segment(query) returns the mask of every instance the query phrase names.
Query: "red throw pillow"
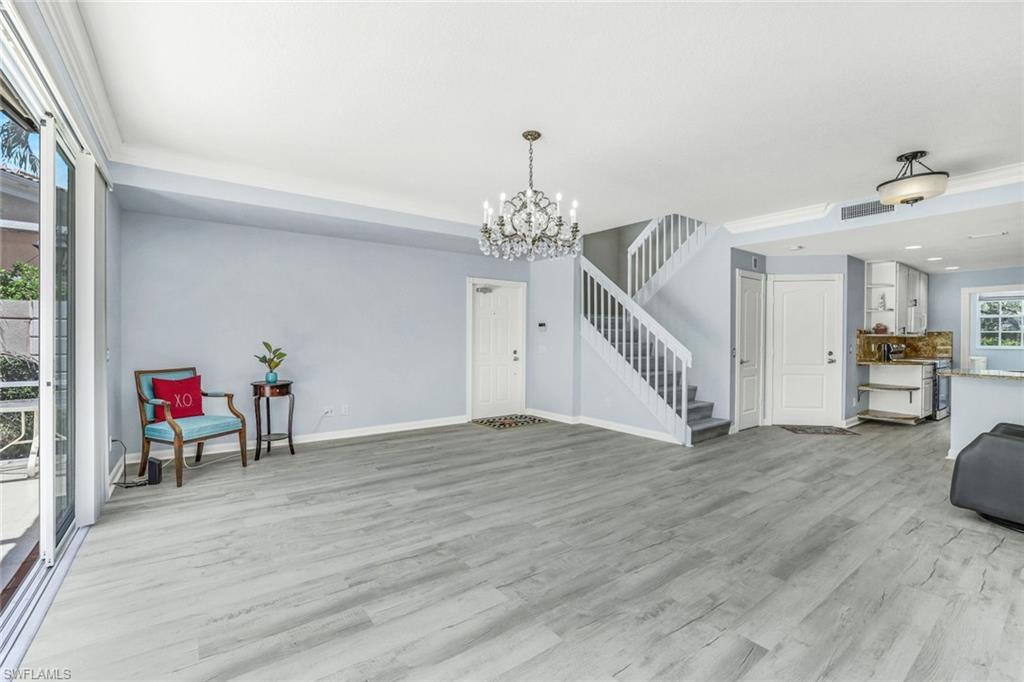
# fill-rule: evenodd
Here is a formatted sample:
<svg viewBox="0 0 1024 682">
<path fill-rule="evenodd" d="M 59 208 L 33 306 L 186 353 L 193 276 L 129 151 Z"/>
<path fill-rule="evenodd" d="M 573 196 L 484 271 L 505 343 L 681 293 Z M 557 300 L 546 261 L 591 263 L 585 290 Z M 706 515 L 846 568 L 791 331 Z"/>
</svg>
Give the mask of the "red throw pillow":
<svg viewBox="0 0 1024 682">
<path fill-rule="evenodd" d="M 201 375 L 177 380 L 156 378 L 152 380 L 154 396 L 159 399 L 165 400 L 169 402 L 172 417 L 176 419 L 187 417 L 203 415 L 202 404 Z M 165 421 L 164 406 L 155 406 L 155 420 L 160 421 Z"/>
</svg>

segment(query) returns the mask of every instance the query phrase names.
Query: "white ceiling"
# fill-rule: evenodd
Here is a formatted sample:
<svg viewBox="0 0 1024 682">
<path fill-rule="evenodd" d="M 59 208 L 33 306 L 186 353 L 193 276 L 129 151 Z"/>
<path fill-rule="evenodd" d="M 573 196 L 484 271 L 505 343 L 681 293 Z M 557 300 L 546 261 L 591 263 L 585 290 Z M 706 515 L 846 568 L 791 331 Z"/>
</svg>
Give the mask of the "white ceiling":
<svg viewBox="0 0 1024 682">
<path fill-rule="evenodd" d="M 1017 202 L 1003 205 L 833 232 L 770 242 L 744 245 L 744 249 L 768 256 L 803 256 L 848 254 L 864 260 L 898 260 L 928 273 L 945 273 L 947 267 L 956 266 L 962 271 L 1017 266 L 1024 266 L 1024 204 Z M 969 235 L 984 235 L 1004 232 L 1008 235 L 970 240 Z M 928 257 L 942 257 L 942 261 L 927 261 Z M 910 245 L 920 245 L 921 249 L 907 250 Z M 796 245 L 804 248 L 795 251 Z"/>
<path fill-rule="evenodd" d="M 865 196 L 897 170 L 896 153 L 927 148 L 934 166 L 958 174 L 1022 162 L 1023 7 L 1020 3 L 654 4 L 375 3 L 146 3 L 88 2 L 80 7 L 120 140 L 109 141 L 114 160 L 470 223 L 477 221 L 482 199 L 519 190 L 526 180 L 526 147 L 519 134 L 528 127 L 545 133 L 536 150 L 536 185 L 579 198 L 586 232 L 676 211 L 719 223 L 812 204 Z"/>
</svg>

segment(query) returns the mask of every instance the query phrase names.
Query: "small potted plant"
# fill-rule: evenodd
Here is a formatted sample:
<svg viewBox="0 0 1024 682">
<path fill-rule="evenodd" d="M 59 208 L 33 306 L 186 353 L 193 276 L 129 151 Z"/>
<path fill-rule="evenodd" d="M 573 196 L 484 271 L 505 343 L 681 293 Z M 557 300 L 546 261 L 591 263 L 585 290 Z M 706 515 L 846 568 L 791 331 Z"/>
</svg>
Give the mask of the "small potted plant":
<svg viewBox="0 0 1024 682">
<path fill-rule="evenodd" d="M 259 362 L 267 367 L 268 371 L 265 375 L 265 381 L 269 384 L 275 384 L 278 380 L 278 376 L 276 370 L 282 363 L 287 354 L 283 352 L 281 348 L 274 348 L 270 343 L 263 341 L 263 345 L 267 352 L 265 355 L 253 355 Z"/>
</svg>

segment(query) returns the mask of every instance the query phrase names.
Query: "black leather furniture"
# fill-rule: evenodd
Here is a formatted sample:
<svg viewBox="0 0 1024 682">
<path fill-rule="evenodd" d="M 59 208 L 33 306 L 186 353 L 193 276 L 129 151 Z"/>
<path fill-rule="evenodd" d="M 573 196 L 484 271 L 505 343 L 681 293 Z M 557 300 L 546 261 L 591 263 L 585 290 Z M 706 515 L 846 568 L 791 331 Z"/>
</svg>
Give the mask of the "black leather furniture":
<svg viewBox="0 0 1024 682">
<path fill-rule="evenodd" d="M 988 520 L 1024 532 L 1024 425 L 1000 423 L 989 432 L 978 436 L 959 453 L 954 467 L 949 500 L 955 506 L 975 511 Z"/>
</svg>

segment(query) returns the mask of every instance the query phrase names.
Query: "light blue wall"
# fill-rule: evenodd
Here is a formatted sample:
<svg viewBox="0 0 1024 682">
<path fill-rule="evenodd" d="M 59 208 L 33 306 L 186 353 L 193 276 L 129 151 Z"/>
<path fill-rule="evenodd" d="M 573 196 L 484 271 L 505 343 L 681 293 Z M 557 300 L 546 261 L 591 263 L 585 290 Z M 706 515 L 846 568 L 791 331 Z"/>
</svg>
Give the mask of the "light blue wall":
<svg viewBox="0 0 1024 682">
<path fill-rule="evenodd" d="M 529 273 L 526 263 L 505 263 L 480 256 L 395 246 L 124 211 L 121 215 L 123 370 L 120 388 L 123 439 L 137 452 L 140 438 L 131 372 L 139 368 L 198 366 L 208 389 L 234 391 L 237 405 L 250 418 L 250 436 L 254 433 L 249 382 L 262 378 L 263 371 L 251 355 L 260 352 L 260 340 L 267 339 L 291 352 L 279 374 L 296 382 L 295 433 L 308 434 L 466 414 L 466 277 L 474 276 L 526 281 Z M 283 425 L 285 401 L 276 401 L 274 420 Z M 335 417 L 321 416 L 328 406 L 335 408 Z M 350 405 L 350 415 L 341 415 L 343 404 Z"/>
<path fill-rule="evenodd" d="M 935 330 L 952 330 L 954 339 L 953 348 L 953 366 L 960 366 L 961 345 L 964 341 L 961 337 L 961 289 L 975 287 L 1004 286 L 1013 288 L 1024 283 L 1024 266 L 998 269 L 934 274 L 929 276 L 928 323 L 929 328 Z M 988 358 L 989 367 L 995 369 L 1024 369 L 1024 351 L 1000 350 L 981 351 L 971 348 L 969 355 L 982 355 Z"/>
<path fill-rule="evenodd" d="M 107 371 L 108 431 L 111 438 L 120 438 L 123 433 L 122 399 L 120 388 L 123 383 L 121 362 L 122 358 L 121 308 L 122 302 L 121 253 L 121 211 L 115 193 L 107 193 L 106 222 L 106 265 L 106 308 L 107 312 L 106 331 L 108 358 Z M 120 447 L 114 446 L 109 449 L 108 472 L 115 468 L 122 454 Z"/>
<path fill-rule="evenodd" d="M 857 365 L 856 351 L 857 331 L 863 327 L 866 304 L 865 295 L 866 262 L 848 255 L 846 275 L 846 316 L 845 336 L 846 350 L 846 391 L 845 414 L 847 418 L 851 418 L 861 411 L 868 409 L 868 393 L 861 395 L 857 390 L 858 385 L 869 382 L 869 367 L 861 367 Z"/>
<path fill-rule="evenodd" d="M 643 403 L 634 395 L 628 387 L 587 342 L 583 340 L 580 344 L 581 387 L 581 412 L 583 416 L 655 432 L 667 433 L 666 430 Z"/>
<path fill-rule="evenodd" d="M 536 261 L 529 265 L 528 310 L 528 327 L 527 332 L 530 355 L 527 360 L 527 404 L 529 408 L 569 416 L 577 416 L 579 412 L 579 359 L 578 268 L 576 259 L 562 258 Z M 546 324 L 544 331 L 539 328 L 540 322 Z"/>
<path fill-rule="evenodd" d="M 731 235 L 724 229 L 719 229 L 705 242 L 697 256 L 687 263 L 645 306 L 655 319 L 690 350 L 693 356 L 693 366 L 687 377 L 688 383 L 698 385 L 698 400 L 714 401 L 714 417 L 729 418 L 732 408 L 731 352 L 733 333 L 733 319 Z"/>
</svg>

